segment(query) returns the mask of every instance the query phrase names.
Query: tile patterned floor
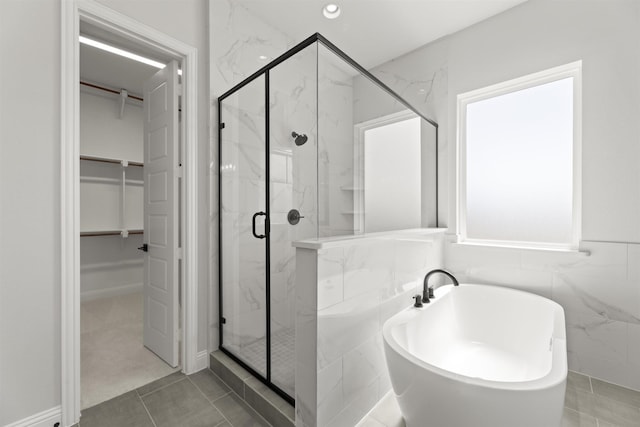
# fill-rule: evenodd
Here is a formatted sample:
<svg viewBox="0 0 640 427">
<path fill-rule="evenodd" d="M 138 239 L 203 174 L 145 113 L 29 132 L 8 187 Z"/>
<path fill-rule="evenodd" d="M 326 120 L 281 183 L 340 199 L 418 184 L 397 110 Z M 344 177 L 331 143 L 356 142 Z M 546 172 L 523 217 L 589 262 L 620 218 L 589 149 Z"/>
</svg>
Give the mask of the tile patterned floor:
<svg viewBox="0 0 640 427">
<path fill-rule="evenodd" d="M 132 391 L 82 411 L 79 427 L 236 427 L 267 427 L 271 426 L 241 399 L 219 378 L 209 370 L 204 370 L 190 376 L 177 372 Z"/>
<path fill-rule="evenodd" d="M 141 291 L 130 294 L 83 302 L 81 308 L 81 408 L 87 408 L 120 395 L 176 371 L 142 345 L 143 328 L 143 300 Z"/>
<path fill-rule="evenodd" d="M 568 377 L 562 427 L 640 427 L 640 391 L 631 390 L 570 371 Z M 389 393 L 378 404 L 356 427 L 406 427 L 393 393 Z"/>
<path fill-rule="evenodd" d="M 271 425 L 250 407 L 218 377 L 208 369 L 189 376 L 179 373 L 175 373 L 83 411 L 79 427 L 159 427 L 163 426 L 198 427 L 202 426 L 221 427 L 267 427 Z M 640 391 L 631 390 L 570 371 L 568 379 L 562 427 L 640 427 Z M 356 427 L 405 427 L 404 423 L 394 396 L 390 392 Z"/>
</svg>

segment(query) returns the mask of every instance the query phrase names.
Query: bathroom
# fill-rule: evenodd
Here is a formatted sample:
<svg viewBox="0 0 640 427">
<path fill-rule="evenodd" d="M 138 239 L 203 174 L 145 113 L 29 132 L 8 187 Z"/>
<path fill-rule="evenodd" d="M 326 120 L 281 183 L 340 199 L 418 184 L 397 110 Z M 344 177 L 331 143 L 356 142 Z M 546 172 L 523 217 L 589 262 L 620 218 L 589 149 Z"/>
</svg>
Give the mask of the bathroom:
<svg viewBox="0 0 640 427">
<path fill-rule="evenodd" d="M 638 131 L 634 118 L 638 111 L 638 7 L 630 2 L 616 3 L 616 7 L 590 2 L 578 6 L 574 3 L 534 1 L 527 2 L 479 24 L 370 69 L 371 73 L 408 101 L 422 113 L 438 122 L 439 226 L 448 228 L 444 237 L 442 263 L 462 281 L 508 286 L 534 293 L 558 302 L 565 309 L 569 370 L 594 377 L 593 384 L 601 380 L 636 390 L 640 389 L 640 278 L 637 265 L 640 260 L 639 234 L 634 213 L 640 208 L 633 189 L 637 187 Z M 572 251 L 537 250 L 461 244 L 457 242 L 456 159 L 456 121 L 457 95 L 576 61 L 582 61 L 581 187 L 581 232 L 578 246 Z M 214 51 L 225 52 L 212 71 L 212 86 L 217 82 L 240 81 L 255 69 L 249 66 L 243 75 L 242 64 L 264 52 L 268 55 L 297 43 L 241 7 L 229 7 L 227 3 L 217 3 L 220 14 L 213 14 L 214 28 L 233 29 L 213 39 Z M 598 418 L 596 413 L 583 413 L 585 401 L 592 398 L 580 389 L 567 413 L 575 425 L 595 425 L 595 419 L 617 425 L 638 425 L 637 404 L 629 407 L 631 418 Z M 233 40 L 250 40 L 256 35 L 270 42 L 233 46 Z M 594 99 L 605 99 L 605 107 Z"/>
<path fill-rule="evenodd" d="M 638 116 L 640 112 L 640 8 L 635 1 L 566 1 L 530 0 L 465 28 L 381 61 L 361 64 L 418 111 L 438 123 L 438 227 L 447 229 L 442 235 L 441 251 L 429 267 L 445 267 L 463 283 L 490 284 L 516 288 L 552 299 L 565 308 L 569 377 L 566 408 L 567 425 L 640 425 L 640 412 L 637 392 L 640 388 L 640 265 L 640 197 L 637 161 L 640 157 Z M 459 95 L 581 60 L 581 174 L 578 181 L 580 214 L 578 245 L 570 250 L 540 250 L 464 244 L 458 241 L 459 229 L 457 190 L 457 116 Z M 31 99 L 43 121 L 42 128 L 53 136 L 38 145 L 43 151 L 28 174 L 17 164 L 2 166 L 2 183 L 25 180 L 25 190 L 41 196 L 26 200 L 12 188 L 3 187 L 2 199 L 5 206 L 18 205 L 28 212 L 46 212 L 41 218 L 25 216 L 28 227 L 14 227 L 11 216 L 2 217 L 3 240 L 7 243 L 6 260 L 35 257 L 42 269 L 28 269 L 23 262 L 2 262 L 3 283 L 16 283 L 15 289 L 32 289 L 33 300 L 3 286 L 2 325 L 8 325 L 13 320 L 25 325 L 24 338 L 3 328 L 3 351 L 17 368 L 2 370 L 2 383 L 16 390 L 13 396 L 0 399 L 0 424 L 4 425 L 51 408 L 60 408 L 61 361 L 59 354 L 61 336 L 60 311 L 60 209 L 59 122 L 51 106 L 58 103 L 59 48 L 53 41 L 60 34 L 58 8 L 51 6 L 34 13 L 52 38 L 46 74 L 57 77 L 32 79 L 44 89 L 37 95 L 3 96 L 3 109 L 13 108 L 7 99 Z M 250 2 L 221 1 L 191 2 L 180 7 L 164 2 L 156 17 L 148 17 L 142 2 L 103 1 L 99 2 L 151 26 L 164 29 L 198 48 L 198 178 L 198 271 L 197 352 L 208 365 L 207 355 L 219 348 L 218 277 L 218 213 L 217 100 L 220 95 L 317 30 L 359 63 L 358 51 L 350 50 L 348 43 L 330 37 L 332 26 L 341 26 L 339 18 L 327 24 L 327 30 L 282 24 Z M 21 382 L 41 385 L 38 400 L 18 386 Z M 14 131 L 9 139 L 40 141 L 39 135 Z M 44 241 L 46 250 L 34 254 L 24 242 Z M 19 159 L 30 154 L 25 145 L 5 152 Z M 166 22 L 172 12 L 186 23 L 174 28 Z M 389 425 L 372 411 L 368 426 Z M 40 361 L 24 358 L 15 348 L 32 355 L 45 350 Z M 33 117 L 34 111 L 23 108 L 23 124 Z M 37 103 L 43 92 L 50 102 Z M 395 38 L 391 25 L 386 36 Z M 633 390 L 624 392 L 610 384 Z M 28 48 L 40 49 L 34 41 Z M 291 128 L 300 134 L 309 131 Z"/>
</svg>

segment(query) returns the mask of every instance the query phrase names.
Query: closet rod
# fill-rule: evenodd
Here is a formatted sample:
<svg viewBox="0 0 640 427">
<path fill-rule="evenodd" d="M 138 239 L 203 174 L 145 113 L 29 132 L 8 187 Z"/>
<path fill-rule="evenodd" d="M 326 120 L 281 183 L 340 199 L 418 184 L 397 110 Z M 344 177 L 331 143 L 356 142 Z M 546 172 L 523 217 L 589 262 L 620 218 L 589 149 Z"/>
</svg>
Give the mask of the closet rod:
<svg viewBox="0 0 640 427">
<path fill-rule="evenodd" d="M 122 231 L 118 230 L 115 230 L 111 231 L 86 231 L 80 232 L 80 236 L 82 237 L 97 236 L 120 236 L 122 232 Z M 139 235 L 143 234 L 143 230 L 129 230 L 128 233 L 130 235 Z"/>
<path fill-rule="evenodd" d="M 118 164 L 122 164 L 121 160 L 105 158 L 92 156 L 81 155 L 79 160 L 84 160 L 91 161 L 109 163 Z M 143 163 L 140 162 L 128 161 L 128 166 L 134 166 L 143 167 Z"/>
<path fill-rule="evenodd" d="M 101 90 L 115 94 L 120 95 L 120 91 L 108 88 L 93 84 L 81 81 L 80 80 L 80 85 L 82 85 Z M 136 100 L 143 101 L 143 99 L 144 98 L 129 94 L 128 97 Z"/>
</svg>

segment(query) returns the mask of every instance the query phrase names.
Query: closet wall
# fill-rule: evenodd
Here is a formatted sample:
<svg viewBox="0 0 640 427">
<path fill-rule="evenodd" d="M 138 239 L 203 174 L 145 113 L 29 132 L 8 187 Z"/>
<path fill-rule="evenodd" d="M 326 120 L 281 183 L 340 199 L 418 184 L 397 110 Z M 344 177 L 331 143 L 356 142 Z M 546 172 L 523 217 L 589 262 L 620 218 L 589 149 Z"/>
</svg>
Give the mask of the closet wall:
<svg viewBox="0 0 640 427">
<path fill-rule="evenodd" d="M 143 158 L 142 102 L 129 98 L 122 107 L 120 95 L 81 86 L 80 101 L 80 147 L 81 159 L 88 157 L 131 162 L 126 167 L 121 164 L 86 160 L 80 160 L 81 270 L 81 298 L 84 301 L 142 290 L 143 274 L 143 253 L 136 248 L 143 244 L 143 170 L 134 163 L 142 164 Z M 87 234 L 110 232 L 116 233 L 127 230 L 128 238 L 120 234 L 91 236 Z"/>
</svg>

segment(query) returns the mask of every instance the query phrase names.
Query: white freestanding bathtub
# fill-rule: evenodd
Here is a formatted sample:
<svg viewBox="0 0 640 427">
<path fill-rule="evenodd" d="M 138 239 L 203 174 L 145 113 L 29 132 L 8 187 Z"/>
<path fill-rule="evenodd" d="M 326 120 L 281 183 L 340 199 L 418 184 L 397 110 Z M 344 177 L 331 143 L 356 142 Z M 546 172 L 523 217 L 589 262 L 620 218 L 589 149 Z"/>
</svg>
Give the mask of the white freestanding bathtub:
<svg viewBox="0 0 640 427">
<path fill-rule="evenodd" d="M 550 300 L 533 294 L 502 287 L 466 284 L 455 287 L 450 285 L 436 289 L 436 297 L 421 308 L 411 307 L 390 318 L 383 326 L 384 347 L 391 383 L 407 427 L 556 427 L 561 425 L 567 374 L 566 342 L 564 313 L 562 307 Z"/>
</svg>

